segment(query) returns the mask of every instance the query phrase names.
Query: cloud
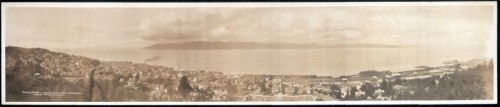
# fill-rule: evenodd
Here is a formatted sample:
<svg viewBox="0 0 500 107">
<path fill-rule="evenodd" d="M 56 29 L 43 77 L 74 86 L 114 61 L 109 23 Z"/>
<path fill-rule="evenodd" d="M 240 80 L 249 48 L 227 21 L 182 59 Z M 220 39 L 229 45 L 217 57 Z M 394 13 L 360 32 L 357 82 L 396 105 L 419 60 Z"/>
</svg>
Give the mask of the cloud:
<svg viewBox="0 0 500 107">
<path fill-rule="evenodd" d="M 302 43 L 335 44 L 354 44 L 358 43 L 416 45 L 464 45 L 473 46 L 484 45 L 496 36 L 494 10 L 494 6 L 385 6 L 381 7 L 373 6 L 363 7 L 339 6 L 337 7 L 207 7 L 194 8 L 190 7 L 182 8 L 126 8 L 107 9 L 93 8 L 9 8 L 7 13 L 6 32 L 8 45 L 35 47 L 142 47 L 157 43 L 201 41 L 255 42 L 279 42 Z"/>
<path fill-rule="evenodd" d="M 139 28 L 141 30 L 140 34 L 142 39 L 158 42 L 176 42 L 199 41 L 221 41 L 244 42 L 281 42 L 304 43 L 334 43 L 328 40 L 355 39 L 364 35 L 361 32 L 353 29 L 345 29 L 352 28 L 358 22 L 349 22 L 347 23 L 343 20 L 338 18 L 355 15 L 342 11 L 336 11 L 339 13 L 330 13 L 328 17 L 325 17 L 323 12 L 309 12 L 313 8 L 308 8 L 309 11 L 302 11 L 297 9 L 269 8 L 259 8 L 243 9 L 231 8 L 229 9 L 196 9 L 181 11 L 174 11 L 163 13 L 151 18 L 143 20 Z M 327 23 L 338 23 L 340 24 L 333 25 Z"/>
<path fill-rule="evenodd" d="M 190 9 L 178 11 L 171 11 L 157 15 L 151 18 L 145 19 L 140 23 L 139 30 L 140 30 L 139 34 L 143 39 L 158 42 L 176 42 L 193 41 L 202 39 L 207 38 L 216 34 L 224 32 L 224 28 L 220 26 L 227 21 L 231 20 L 231 18 L 237 16 L 229 16 L 230 13 L 225 10 L 218 10 Z"/>
<path fill-rule="evenodd" d="M 243 42 L 280 42 L 303 43 L 334 44 L 345 44 L 364 43 L 387 44 L 420 45 L 437 45 L 449 40 L 454 39 L 461 41 L 474 35 L 478 35 L 489 34 L 487 29 L 491 28 L 491 18 L 483 18 L 491 16 L 490 10 L 479 7 L 364 7 L 324 7 L 322 8 L 213 8 L 179 9 L 168 11 L 147 19 L 143 20 L 140 26 L 140 34 L 142 39 L 157 42 L 155 43 L 176 42 L 201 41 L 220 41 Z M 474 39 L 478 42 L 486 41 L 488 39 Z M 481 43 L 472 43 L 469 45 L 476 45 Z M 433 41 L 433 43 L 424 43 L 427 41 Z M 401 39 L 403 38 L 411 38 L 411 40 Z M 471 14 L 479 16 L 468 16 Z"/>
</svg>

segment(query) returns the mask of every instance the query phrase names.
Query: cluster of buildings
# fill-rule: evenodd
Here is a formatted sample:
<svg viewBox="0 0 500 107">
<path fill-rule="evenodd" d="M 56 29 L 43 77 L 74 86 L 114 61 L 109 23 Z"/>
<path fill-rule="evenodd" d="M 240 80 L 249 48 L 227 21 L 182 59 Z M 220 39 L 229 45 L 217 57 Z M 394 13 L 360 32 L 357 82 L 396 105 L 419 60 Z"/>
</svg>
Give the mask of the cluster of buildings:
<svg viewBox="0 0 500 107">
<path fill-rule="evenodd" d="M 360 72 L 359 74 L 339 77 L 307 75 L 227 75 L 220 72 L 192 71 L 182 71 L 169 67 L 157 66 L 153 66 L 145 64 L 122 63 L 112 64 L 111 68 L 129 68 L 113 70 L 119 74 L 125 75 L 132 72 L 132 78 L 140 75 L 139 83 L 150 79 L 165 78 L 172 81 L 173 86 L 162 86 L 159 84 L 144 82 L 151 90 L 147 92 L 151 97 L 152 100 L 160 100 L 171 99 L 176 95 L 172 94 L 165 94 L 170 92 L 174 93 L 178 91 L 177 87 L 182 76 L 187 76 L 191 86 L 197 90 L 210 90 L 213 94 L 209 99 L 212 101 L 227 101 L 231 97 L 237 97 L 236 100 L 251 101 L 274 101 L 278 100 L 285 101 L 305 101 L 321 99 L 339 100 L 329 94 L 335 91 L 339 91 L 342 99 L 349 95 L 360 96 L 366 96 L 364 91 L 361 91 L 360 87 L 365 84 L 371 84 L 375 87 L 380 87 L 380 83 L 385 79 L 387 81 L 393 81 L 396 79 L 408 80 L 429 78 L 435 76 L 441 76 L 455 72 L 459 72 L 474 66 L 470 64 L 478 64 L 478 62 L 471 61 L 465 62 L 451 61 L 454 63 L 443 66 L 435 67 L 419 66 L 412 70 L 398 72 L 370 70 Z M 381 94 L 384 90 L 377 89 L 374 94 L 376 97 L 368 99 L 379 100 L 384 100 L 391 99 Z M 128 86 L 136 86 L 137 82 L 133 79 L 128 79 Z M 340 86 L 339 90 L 332 90 L 330 85 L 336 85 Z M 393 86 L 394 90 L 399 90 L 405 88 L 400 85 Z M 189 94 L 193 96 L 200 94 L 195 91 Z M 351 93 L 352 88 L 356 88 L 357 92 Z M 458 67 L 457 64 L 463 64 Z M 235 92 L 230 90 L 238 90 Z"/>
<path fill-rule="evenodd" d="M 368 84 L 373 85 L 376 89 L 373 96 L 366 99 L 387 100 L 392 99 L 381 94 L 387 90 L 382 90 L 380 83 L 386 81 L 423 79 L 438 76 L 440 77 L 473 68 L 478 65 L 487 63 L 484 59 L 474 59 L 469 61 L 461 62 L 455 60 L 443 62 L 444 66 L 433 67 L 423 66 L 417 66 L 416 69 L 397 72 L 372 70 L 362 71 L 358 74 L 338 77 L 327 76 L 305 75 L 226 75 L 221 72 L 193 71 L 181 70 L 170 67 L 128 62 L 105 62 L 101 61 L 97 66 L 90 63 L 95 60 L 84 57 L 64 54 L 62 53 L 44 52 L 43 50 L 35 49 L 36 52 L 27 56 L 11 57 L 7 57 L 7 68 L 16 64 L 32 64 L 39 65 L 43 72 L 37 72 L 32 75 L 36 78 L 43 78 L 46 76 L 52 76 L 88 78 L 90 71 L 95 70 L 95 75 L 99 75 L 99 79 L 107 79 L 111 80 L 117 78 L 121 86 L 133 88 L 137 90 L 142 86 L 145 94 L 149 96 L 149 100 L 156 101 L 187 99 L 179 95 L 180 90 L 178 88 L 182 77 L 188 77 L 189 85 L 194 89 L 189 95 L 188 101 L 194 101 L 196 96 L 201 96 L 209 101 L 225 101 L 229 100 L 248 101 L 315 101 L 319 99 L 326 100 L 336 100 L 350 96 L 367 96 L 366 92 L 362 91 L 361 86 Z M 395 85 L 389 88 L 391 88 L 397 91 L 406 88 L 401 85 Z M 332 89 L 333 84 L 339 87 L 337 89 Z M 331 93 L 340 93 L 338 97 Z M 357 90 L 352 93 L 351 90 Z"/>
</svg>

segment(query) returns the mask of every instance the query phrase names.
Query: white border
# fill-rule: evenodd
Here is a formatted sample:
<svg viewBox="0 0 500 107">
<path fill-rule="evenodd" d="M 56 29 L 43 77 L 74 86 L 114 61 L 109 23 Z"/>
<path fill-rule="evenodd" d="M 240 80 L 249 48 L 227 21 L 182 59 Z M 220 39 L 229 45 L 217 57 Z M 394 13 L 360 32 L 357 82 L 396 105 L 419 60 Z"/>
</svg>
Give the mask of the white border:
<svg viewBox="0 0 500 107">
<path fill-rule="evenodd" d="M 364 6 L 474 6 L 495 5 L 497 1 L 477 1 L 475 2 L 314 2 L 316 3 L 310 2 L 305 2 L 301 3 L 297 2 L 281 3 L 274 2 L 266 3 L 105 3 L 107 2 L 101 3 L 18 3 L 14 2 L 10 3 L 2 3 L 2 5 L 7 5 L 7 7 L 51 7 L 72 8 L 76 7 L 81 8 L 94 8 L 98 7 L 103 8 L 124 8 L 122 7 L 131 8 L 154 8 L 177 7 L 329 7 L 336 6 L 334 7 Z"/>
<path fill-rule="evenodd" d="M 2 40 L 2 51 L 1 56 L 3 60 L 1 61 L 2 65 L 2 85 L 2 97 L 1 95 L 2 104 L 17 105 L 60 105 L 58 104 L 67 105 L 238 105 L 242 104 L 247 105 L 304 105 L 302 104 L 311 105 L 368 105 L 366 104 L 373 105 L 412 105 L 416 104 L 420 105 L 431 104 L 497 104 L 497 67 L 495 67 L 494 74 L 494 96 L 493 100 L 434 100 L 432 101 L 428 100 L 420 101 L 416 100 L 396 101 L 319 101 L 305 101 L 283 102 L 6 102 L 5 95 L 5 69 L 4 65 L 6 64 L 5 59 L 5 25 L 4 23 L 6 19 L 5 14 L 6 7 L 42 7 L 65 8 L 97 8 L 95 7 L 104 8 L 154 8 L 177 7 L 330 7 L 353 6 L 486 6 L 494 6 L 495 10 L 494 14 L 494 18 L 497 19 L 497 8 L 496 1 L 483 1 L 481 2 L 341 2 L 343 3 L 337 2 L 333 3 L 331 2 L 301 3 L 225 3 L 3 3 L 1 8 L 2 12 L 1 16 L 2 26 L 2 30 L 1 34 Z M 489 52 L 491 53 L 496 53 L 493 56 L 495 64 L 497 65 L 497 51 L 496 46 L 489 49 L 496 52 Z M 497 44 L 497 37 L 495 36 L 493 40 L 491 44 Z M 497 27 L 496 20 L 495 21 L 495 31 Z"/>
<path fill-rule="evenodd" d="M 286 102 L 282 101 L 276 102 L 8 102 L 4 104 L 17 105 L 438 105 L 461 104 L 495 104 L 488 100 L 455 100 L 451 101 L 443 100 L 436 100 L 432 101 L 300 101 Z"/>
<path fill-rule="evenodd" d="M 0 65 L 1 67 L 1 96 L 2 104 L 9 104 L 7 103 L 6 103 L 5 84 L 5 64 L 6 66 L 5 57 L 5 44 L 6 39 L 5 32 L 4 32 L 6 28 L 4 23 L 7 21 L 5 21 L 6 19 L 5 15 L 6 11 L 6 6 L 4 6 L 8 4 L 1 3 L 1 24 L 1 47 L 2 45 L 1 52 L 1 64 L 3 65 Z"/>
</svg>

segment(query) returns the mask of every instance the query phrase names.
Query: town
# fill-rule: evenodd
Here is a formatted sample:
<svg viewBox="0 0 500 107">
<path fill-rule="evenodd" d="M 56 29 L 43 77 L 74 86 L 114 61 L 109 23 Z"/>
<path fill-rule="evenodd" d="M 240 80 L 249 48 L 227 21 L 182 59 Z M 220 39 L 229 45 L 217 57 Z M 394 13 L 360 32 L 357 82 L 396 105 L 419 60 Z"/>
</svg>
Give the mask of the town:
<svg viewBox="0 0 500 107">
<path fill-rule="evenodd" d="M 336 77 L 330 76 L 304 75 L 271 75 L 243 74 L 231 75 L 220 72 L 199 70 L 195 71 L 177 69 L 172 67 L 120 61 L 101 61 L 80 56 L 54 52 L 45 49 L 33 48 L 7 47 L 6 60 L 7 100 L 20 101 L 45 101 L 49 100 L 66 101 L 187 101 L 209 101 L 213 102 L 224 101 L 334 101 L 357 100 L 418 100 L 489 99 L 493 97 L 488 95 L 488 90 L 492 90 L 493 72 L 494 65 L 492 59 L 474 59 L 466 61 L 451 60 L 443 62 L 443 65 L 429 66 L 416 66 L 414 70 L 398 71 L 383 70 L 385 71 L 371 70 L 361 71 L 357 74 Z M 44 96 L 28 97 L 22 94 L 23 91 L 55 91 L 81 92 L 81 95 L 54 96 Z"/>
</svg>

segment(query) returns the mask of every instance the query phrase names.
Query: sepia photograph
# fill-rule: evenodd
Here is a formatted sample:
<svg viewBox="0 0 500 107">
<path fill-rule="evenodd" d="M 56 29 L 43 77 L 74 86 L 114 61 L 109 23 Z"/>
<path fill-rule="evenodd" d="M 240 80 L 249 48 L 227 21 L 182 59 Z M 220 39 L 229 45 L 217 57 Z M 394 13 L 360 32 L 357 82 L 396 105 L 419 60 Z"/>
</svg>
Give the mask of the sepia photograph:
<svg viewBox="0 0 500 107">
<path fill-rule="evenodd" d="M 225 104 L 355 104 L 497 104 L 497 1 L 482 2 L 368 2 L 292 3 L 2 3 L 2 98 L 2 103 L 11 105 L 26 104 L 44 105 L 49 104 L 92 105 L 109 104 L 132 105 L 179 105 L 200 104 L 204 105 Z"/>
</svg>

